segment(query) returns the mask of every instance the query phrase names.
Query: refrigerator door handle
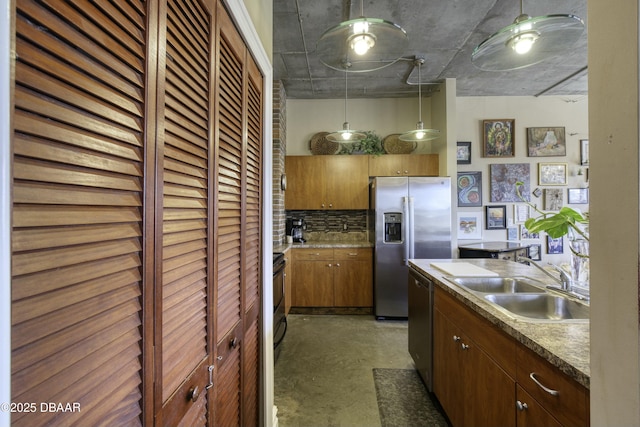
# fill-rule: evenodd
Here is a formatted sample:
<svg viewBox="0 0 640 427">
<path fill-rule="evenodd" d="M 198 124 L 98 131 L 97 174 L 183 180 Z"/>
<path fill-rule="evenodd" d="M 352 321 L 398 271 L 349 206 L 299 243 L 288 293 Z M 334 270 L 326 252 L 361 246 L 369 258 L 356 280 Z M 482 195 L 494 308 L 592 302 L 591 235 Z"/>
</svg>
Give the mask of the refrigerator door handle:
<svg viewBox="0 0 640 427">
<path fill-rule="evenodd" d="M 410 226 L 409 219 L 408 197 L 402 197 L 403 213 L 403 223 L 402 225 L 404 234 L 403 239 L 403 261 L 402 259 L 404 265 L 408 265 L 409 253 L 409 230 Z"/>
<path fill-rule="evenodd" d="M 415 241 L 414 206 L 414 198 L 409 196 L 409 218 L 408 223 L 409 225 L 408 230 L 409 242 L 408 246 L 409 250 L 409 254 L 408 258 L 415 258 L 415 245 L 414 241 Z M 408 266 L 408 260 L 407 263 Z"/>
</svg>

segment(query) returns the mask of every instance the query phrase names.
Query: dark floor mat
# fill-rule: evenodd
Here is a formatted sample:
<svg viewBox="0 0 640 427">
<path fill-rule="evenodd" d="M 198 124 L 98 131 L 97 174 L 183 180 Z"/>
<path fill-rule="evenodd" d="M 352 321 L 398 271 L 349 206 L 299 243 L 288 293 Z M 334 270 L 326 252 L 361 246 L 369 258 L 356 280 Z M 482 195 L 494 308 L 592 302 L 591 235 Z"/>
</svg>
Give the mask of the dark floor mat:
<svg viewBox="0 0 640 427">
<path fill-rule="evenodd" d="M 382 427 L 447 427 L 448 423 L 440 411 L 437 402 L 433 402 L 417 371 L 406 369 L 389 369 L 373 368 L 373 374 L 381 422 Z"/>
</svg>

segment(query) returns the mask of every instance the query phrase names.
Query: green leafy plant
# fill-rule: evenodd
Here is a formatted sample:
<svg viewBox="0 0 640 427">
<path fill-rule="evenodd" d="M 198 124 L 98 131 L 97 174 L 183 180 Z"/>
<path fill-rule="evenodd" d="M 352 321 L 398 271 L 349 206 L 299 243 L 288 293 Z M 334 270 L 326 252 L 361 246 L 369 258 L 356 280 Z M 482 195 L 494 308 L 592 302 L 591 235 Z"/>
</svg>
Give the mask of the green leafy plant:
<svg viewBox="0 0 640 427">
<path fill-rule="evenodd" d="M 524 224 L 528 231 L 532 233 L 543 231 L 553 238 L 558 238 L 568 234 L 570 230 L 580 236 L 586 241 L 590 240 L 588 234 L 586 234 L 585 229 L 589 222 L 588 214 L 582 214 L 568 207 L 562 207 L 559 212 L 555 213 L 544 212 L 539 210 L 536 206 L 525 200 L 521 193 L 521 187 L 525 184 L 519 181 L 515 183 L 516 189 L 516 193 L 518 197 L 541 216 L 534 218 L 528 218 Z M 576 255 L 588 257 L 587 255 L 576 253 Z"/>
<path fill-rule="evenodd" d="M 355 154 L 353 153 L 370 154 L 379 155 L 384 153 L 380 137 L 372 131 L 364 131 L 366 137 L 362 140 L 359 141 L 352 144 L 345 144 L 339 154 Z"/>
</svg>

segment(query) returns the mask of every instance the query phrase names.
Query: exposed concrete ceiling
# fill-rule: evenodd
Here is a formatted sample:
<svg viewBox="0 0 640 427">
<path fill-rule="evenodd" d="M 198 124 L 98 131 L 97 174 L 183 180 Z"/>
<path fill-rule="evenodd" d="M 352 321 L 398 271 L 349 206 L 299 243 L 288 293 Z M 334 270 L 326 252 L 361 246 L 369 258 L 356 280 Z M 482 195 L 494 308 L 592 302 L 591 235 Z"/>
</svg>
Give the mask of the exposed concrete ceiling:
<svg viewBox="0 0 640 427">
<path fill-rule="evenodd" d="M 402 54 L 403 59 L 381 70 L 364 73 L 348 73 L 349 98 L 378 98 L 416 96 L 418 86 L 406 82 L 417 82 L 412 58 L 424 56 L 425 62 L 421 69 L 423 94 L 428 94 L 430 87 L 446 78 L 455 78 L 457 83 L 457 96 L 536 96 L 549 95 L 582 96 L 587 94 L 587 28 L 577 43 L 566 54 L 520 70 L 501 72 L 482 71 L 471 64 L 471 53 L 478 44 L 500 29 L 511 24 L 520 13 L 520 0 L 363 0 L 364 16 L 388 20 L 402 27 L 409 38 L 409 46 Z M 308 99 L 345 97 L 345 74 L 323 65 L 315 54 L 316 42 L 325 31 L 343 21 L 360 17 L 361 0 L 274 0 L 274 78 L 283 82 L 288 98 Z M 532 0 L 523 2 L 523 12 L 533 17 L 554 14 L 571 14 L 579 16 L 587 24 L 587 0 Z"/>
</svg>

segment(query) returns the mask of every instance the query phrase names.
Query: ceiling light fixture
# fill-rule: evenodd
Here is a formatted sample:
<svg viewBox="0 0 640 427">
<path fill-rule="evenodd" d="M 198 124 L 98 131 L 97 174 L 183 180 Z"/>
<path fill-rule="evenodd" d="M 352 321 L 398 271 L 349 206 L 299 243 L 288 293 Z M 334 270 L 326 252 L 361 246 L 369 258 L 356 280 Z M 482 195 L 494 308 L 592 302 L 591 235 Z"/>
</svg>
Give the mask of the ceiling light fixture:
<svg viewBox="0 0 640 427">
<path fill-rule="evenodd" d="M 584 23 L 581 18 L 574 15 L 552 15 L 531 17 L 523 12 L 523 0 L 520 0 L 520 15 L 515 19 L 514 23 L 498 31 L 477 46 L 472 53 L 472 63 L 478 68 L 488 71 L 503 71 L 519 69 L 533 65 L 558 55 L 574 45 L 584 31 Z"/>
<path fill-rule="evenodd" d="M 343 144 L 348 143 L 354 143 L 366 138 L 366 134 L 360 131 L 351 130 L 347 118 L 347 114 L 348 82 L 347 84 L 348 75 L 347 71 L 352 64 L 346 62 L 343 66 L 343 70 L 345 74 L 345 90 L 344 113 L 345 121 L 344 121 L 342 130 L 335 131 L 325 136 L 327 140 Z"/>
<path fill-rule="evenodd" d="M 398 61 L 404 52 L 408 44 L 408 39 L 405 31 L 399 26 L 391 22 L 381 19 L 364 17 L 363 0 L 360 1 L 360 18 L 344 21 L 329 29 L 321 36 L 316 45 L 316 53 L 323 64 L 338 71 L 355 72 L 366 72 L 381 69 Z M 352 64 L 348 70 L 343 67 L 346 62 Z"/>
<path fill-rule="evenodd" d="M 399 136 L 399 140 L 405 141 L 418 142 L 436 139 L 439 135 L 440 131 L 435 129 L 424 129 L 424 124 L 422 120 L 421 107 L 421 67 L 424 63 L 424 58 L 416 58 L 413 65 L 418 67 L 418 82 L 419 118 L 415 130 L 408 131 Z"/>
</svg>

